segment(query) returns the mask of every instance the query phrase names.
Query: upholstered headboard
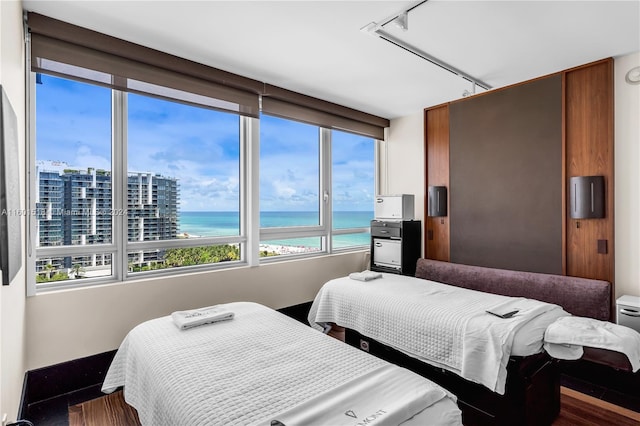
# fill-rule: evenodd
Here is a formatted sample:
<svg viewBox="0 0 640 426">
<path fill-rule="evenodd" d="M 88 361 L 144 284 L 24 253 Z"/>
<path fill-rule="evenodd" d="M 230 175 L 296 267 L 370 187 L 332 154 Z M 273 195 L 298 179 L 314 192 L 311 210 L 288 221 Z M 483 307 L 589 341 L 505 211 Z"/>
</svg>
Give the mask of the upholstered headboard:
<svg viewBox="0 0 640 426">
<path fill-rule="evenodd" d="M 531 298 L 562 306 L 568 312 L 577 316 L 589 317 L 605 321 L 610 319 L 611 299 L 610 282 L 566 276 L 506 270 L 458 264 L 427 259 L 419 259 L 417 263 L 416 277 L 447 284 L 501 295 Z"/>
</svg>

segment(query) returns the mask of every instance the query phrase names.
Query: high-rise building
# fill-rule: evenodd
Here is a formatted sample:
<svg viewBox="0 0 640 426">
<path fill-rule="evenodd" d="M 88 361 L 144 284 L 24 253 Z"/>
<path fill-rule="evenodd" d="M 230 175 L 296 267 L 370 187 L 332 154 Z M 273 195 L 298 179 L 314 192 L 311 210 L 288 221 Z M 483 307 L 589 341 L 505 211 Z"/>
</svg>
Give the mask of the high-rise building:
<svg viewBox="0 0 640 426">
<path fill-rule="evenodd" d="M 36 202 L 38 246 L 46 246 L 108 244 L 112 242 L 112 223 L 114 214 L 127 214 L 128 236 L 129 241 L 143 241 L 177 239 L 179 194 L 178 180 L 151 173 L 128 173 L 127 212 L 115 212 L 112 208 L 111 171 L 90 168 L 86 170 L 71 169 L 64 163 L 40 161 L 36 168 L 37 177 L 36 181 L 38 198 Z M 85 268 L 111 265 L 111 253 L 40 259 L 36 262 L 37 271 L 65 268 L 71 268 L 75 265 Z M 145 265 L 163 260 L 164 252 L 160 250 L 146 250 L 129 254 L 129 262 L 138 265 Z"/>
<path fill-rule="evenodd" d="M 178 211 L 179 197 L 177 180 L 149 173 L 129 173 L 128 178 L 127 204 L 128 214 L 128 241 L 144 241 L 173 239 L 177 237 L 178 225 Z M 128 254 L 129 263 L 143 265 L 164 259 L 164 251 L 141 251 Z"/>
<path fill-rule="evenodd" d="M 64 184 L 58 172 L 41 171 L 37 169 L 38 178 L 36 182 L 36 190 L 37 198 L 36 203 L 38 246 L 55 246 L 63 244 L 63 233 L 62 216 L 58 213 L 62 210 L 64 193 Z"/>
</svg>

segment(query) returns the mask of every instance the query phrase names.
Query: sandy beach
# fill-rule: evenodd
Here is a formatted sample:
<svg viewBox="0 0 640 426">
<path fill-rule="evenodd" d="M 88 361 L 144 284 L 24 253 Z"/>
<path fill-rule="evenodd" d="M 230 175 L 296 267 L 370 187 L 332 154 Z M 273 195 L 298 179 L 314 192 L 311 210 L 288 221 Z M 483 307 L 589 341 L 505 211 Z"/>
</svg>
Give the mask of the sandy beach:
<svg viewBox="0 0 640 426">
<path fill-rule="evenodd" d="M 276 253 L 280 255 L 293 254 L 297 254 L 315 252 L 321 249 L 317 248 L 301 246 L 270 244 L 260 244 L 259 249 L 261 252 L 264 251 Z M 187 238 L 201 238 L 202 236 L 184 232 L 177 235 L 177 237 L 182 239 Z"/>
</svg>

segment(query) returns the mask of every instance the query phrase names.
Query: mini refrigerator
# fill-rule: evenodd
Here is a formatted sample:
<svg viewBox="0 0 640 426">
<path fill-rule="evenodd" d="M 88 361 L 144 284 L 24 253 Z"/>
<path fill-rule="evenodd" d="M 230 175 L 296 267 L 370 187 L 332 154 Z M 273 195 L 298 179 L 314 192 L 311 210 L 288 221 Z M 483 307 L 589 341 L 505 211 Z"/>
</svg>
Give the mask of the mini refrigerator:
<svg viewBox="0 0 640 426">
<path fill-rule="evenodd" d="M 374 248 L 373 257 L 373 265 L 392 268 L 400 270 L 402 265 L 402 244 L 401 240 L 397 240 L 378 238 L 374 238 L 373 241 Z"/>
</svg>

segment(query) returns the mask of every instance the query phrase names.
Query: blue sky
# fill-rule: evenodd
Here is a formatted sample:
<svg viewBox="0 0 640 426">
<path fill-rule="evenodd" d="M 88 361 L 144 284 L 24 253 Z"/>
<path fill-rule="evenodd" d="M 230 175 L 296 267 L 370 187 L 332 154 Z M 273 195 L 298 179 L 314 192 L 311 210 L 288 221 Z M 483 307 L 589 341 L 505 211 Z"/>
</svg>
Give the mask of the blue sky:
<svg viewBox="0 0 640 426">
<path fill-rule="evenodd" d="M 128 94 L 128 171 L 151 172 L 179 179 L 181 210 L 186 211 L 238 211 L 239 171 L 239 116 L 133 94 Z M 109 89 L 43 75 L 41 84 L 36 85 L 36 160 L 66 161 L 71 167 L 82 169 L 89 167 L 111 170 L 111 93 Z M 261 211 L 313 211 L 318 209 L 318 127 L 267 116 L 262 116 L 261 123 L 260 176 Z M 334 210 L 372 211 L 374 172 L 373 143 L 372 139 L 341 132 L 333 131 L 333 190 Z"/>
</svg>

